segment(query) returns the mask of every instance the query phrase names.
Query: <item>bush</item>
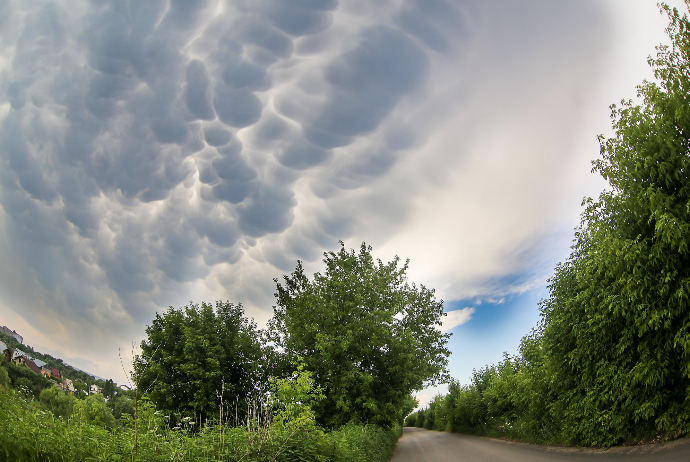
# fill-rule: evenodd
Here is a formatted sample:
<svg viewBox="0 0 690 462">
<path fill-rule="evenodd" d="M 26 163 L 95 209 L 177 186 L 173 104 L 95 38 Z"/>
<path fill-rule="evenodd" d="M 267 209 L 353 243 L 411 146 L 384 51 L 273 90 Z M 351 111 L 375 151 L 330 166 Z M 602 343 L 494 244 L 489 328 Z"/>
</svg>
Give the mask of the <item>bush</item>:
<svg viewBox="0 0 690 462">
<path fill-rule="evenodd" d="M 323 454 L 327 459 L 335 462 L 358 461 L 386 461 L 392 456 L 398 439 L 402 431 L 401 427 L 397 425 L 390 429 L 386 429 L 373 425 L 359 425 L 350 424 L 324 435 L 325 450 Z M 333 448 L 329 453 L 328 448 Z"/>
<path fill-rule="evenodd" d="M 74 405 L 77 400 L 71 395 L 64 392 L 57 387 L 53 386 L 45 389 L 39 394 L 39 402 L 45 410 L 50 411 L 55 417 L 65 418 L 69 417 L 72 413 Z"/>
<path fill-rule="evenodd" d="M 0 367 L 0 392 L 8 390 L 10 387 L 10 378 L 8 373 L 5 367 Z"/>
<path fill-rule="evenodd" d="M 75 401 L 73 414 L 69 420 L 58 418 L 34 401 L 24 398 L 14 390 L 0 394 L 0 460 L 48 462 L 82 460 L 116 461 L 197 460 L 239 460 L 288 462 L 299 461 L 324 461 L 347 462 L 353 461 L 380 462 L 389 460 L 401 431 L 399 425 L 387 430 L 373 425 L 349 425 L 328 433 L 316 427 L 305 428 L 299 423 L 283 422 L 281 426 L 271 425 L 266 421 L 255 421 L 241 427 L 232 427 L 215 422 L 202 425 L 202 429 L 192 431 L 196 425 L 188 421 L 171 429 L 167 424 L 165 416 L 146 399 L 139 401 L 136 424 L 129 414 L 125 414 L 126 424 L 111 432 L 100 396 L 94 395 L 84 400 Z"/>
<path fill-rule="evenodd" d="M 79 422 L 84 422 L 95 425 L 99 427 L 112 430 L 117 427 L 117 422 L 110 410 L 106 405 L 103 395 L 99 394 L 93 394 L 82 400 L 75 400 L 71 420 Z"/>
</svg>

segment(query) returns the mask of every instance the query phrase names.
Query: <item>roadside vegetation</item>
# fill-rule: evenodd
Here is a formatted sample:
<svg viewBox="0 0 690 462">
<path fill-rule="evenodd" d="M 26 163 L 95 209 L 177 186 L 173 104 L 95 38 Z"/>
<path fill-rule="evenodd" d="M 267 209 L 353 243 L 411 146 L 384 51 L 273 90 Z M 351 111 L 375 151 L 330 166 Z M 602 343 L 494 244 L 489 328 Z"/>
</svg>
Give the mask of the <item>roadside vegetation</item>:
<svg viewBox="0 0 690 462">
<path fill-rule="evenodd" d="M 101 395 L 92 395 L 84 400 L 79 400 L 54 388 L 48 388 L 43 392 L 57 390 L 57 396 L 66 398 L 53 401 L 37 400 L 19 390 L 6 390 L 0 394 L 0 460 L 13 461 L 170 461 L 386 461 L 392 453 L 400 433 L 399 425 L 385 429 L 377 426 L 349 424 L 332 431 L 325 431 L 316 426 L 308 406 L 302 405 L 296 414 L 272 416 L 258 412 L 244 422 L 220 421 L 219 417 L 199 423 L 187 418 L 174 426 L 170 426 L 168 416 L 161 412 L 146 398 L 138 402 L 137 417 L 125 413 L 120 419 L 115 419 Z"/>
<path fill-rule="evenodd" d="M 686 16 L 662 4 L 671 22 L 667 31 L 674 45 L 658 48 L 657 58 L 649 58 L 657 80 L 638 86 L 638 104 L 628 100 L 611 108 L 615 136 L 609 139 L 600 138 L 601 158 L 594 162 L 594 169 L 611 184 L 597 199 L 586 199 L 580 226 L 576 230 L 570 257 L 558 266 L 549 282 L 550 296 L 541 302 L 541 323 L 523 340 L 517 356 L 505 356 L 503 361 L 474 372 L 469 385 L 452 382 L 448 395 L 437 397 L 428 407 L 407 417 L 406 425 L 449 431 L 516 438 L 532 442 L 592 446 L 608 446 L 630 442 L 675 438 L 689 434 L 690 418 L 690 24 Z"/>
<path fill-rule="evenodd" d="M 325 272 L 308 277 L 299 261 L 294 272 L 277 282 L 275 314 L 266 331 L 259 328 L 245 316 L 241 305 L 225 302 L 193 304 L 158 313 L 146 330 L 147 336 L 133 362 L 130 391 L 114 387 L 107 394 L 65 393 L 54 382 L 6 360 L 0 361 L 0 461 L 72 461 L 76 460 L 121 461 L 384 461 L 390 458 L 401 433 L 403 418 L 418 404 L 410 394 L 426 385 L 447 380 L 447 335 L 440 332 L 443 304 L 435 299 L 433 290 L 407 282 L 408 261 L 402 265 L 398 257 L 387 264 L 373 258 L 370 247 L 363 243 L 359 251 L 346 250 L 343 243 L 339 252 L 324 253 Z"/>
</svg>

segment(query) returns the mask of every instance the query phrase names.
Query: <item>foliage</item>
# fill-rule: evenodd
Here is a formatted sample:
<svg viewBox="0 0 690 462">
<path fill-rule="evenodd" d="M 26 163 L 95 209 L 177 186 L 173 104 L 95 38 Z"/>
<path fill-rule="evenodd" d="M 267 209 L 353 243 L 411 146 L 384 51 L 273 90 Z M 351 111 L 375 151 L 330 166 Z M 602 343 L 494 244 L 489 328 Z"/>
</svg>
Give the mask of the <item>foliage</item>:
<svg viewBox="0 0 690 462">
<path fill-rule="evenodd" d="M 111 378 L 102 383 L 103 384 L 102 389 L 103 387 L 103 393 L 102 391 L 103 396 L 107 398 L 111 398 L 115 396 L 117 393 L 117 389 L 116 385 Z"/>
<path fill-rule="evenodd" d="M 4 391 L 10 388 L 11 382 L 9 374 L 6 368 L 1 366 L 0 367 L 0 392 Z"/>
<path fill-rule="evenodd" d="M 31 395 L 37 398 L 42 390 L 53 386 L 52 382 L 43 376 L 35 373 L 27 367 L 23 365 L 17 365 L 11 362 L 4 362 L 3 367 L 7 372 L 13 388 L 17 389 L 21 386 L 25 388 Z"/>
<path fill-rule="evenodd" d="M 558 435 L 558 425 L 553 422 L 550 408 L 553 403 L 553 395 L 549 394 L 549 386 L 545 385 L 543 365 L 540 361 L 541 348 L 535 346 L 535 336 L 528 336 L 523 339 L 519 354 L 515 356 L 504 355 L 504 360 L 497 364 L 473 371 L 470 385 L 462 385 L 455 380 L 451 381 L 448 394 L 435 397 L 426 408 L 409 415 L 404 425 L 443 431 L 450 431 L 487 436 L 498 436 L 514 438 L 537 443 L 562 443 L 553 435 Z"/>
<path fill-rule="evenodd" d="M 87 383 L 80 381 L 75 381 L 74 380 L 73 385 L 75 389 L 75 396 L 79 399 L 84 399 L 88 396 L 90 389 L 89 385 Z"/>
<path fill-rule="evenodd" d="M 42 390 L 39 397 L 39 402 L 45 410 L 50 411 L 55 416 L 61 418 L 66 418 L 72 415 L 73 409 L 76 403 L 76 397 L 64 392 L 57 387 L 53 386 Z"/>
<path fill-rule="evenodd" d="M 551 296 L 542 304 L 544 345 L 554 358 L 561 356 L 563 361 L 551 361 L 559 396 L 557 401 L 564 414 L 563 437 L 583 444 L 610 445 L 629 439 L 641 431 L 666 433 L 684 431 L 690 423 L 690 408 L 686 402 L 690 384 L 690 252 L 690 140 L 690 22 L 665 6 L 671 22 L 668 31 L 673 43 L 673 48 L 660 47 L 657 58 L 650 61 L 659 83 L 645 82 L 638 89 L 641 105 L 626 100 L 618 107 L 612 106 L 615 137 L 601 141 L 602 158 L 595 163 L 594 169 L 607 179 L 612 189 L 601 194 L 598 200 L 589 200 L 568 261 L 559 267 L 550 282 Z"/>
<path fill-rule="evenodd" d="M 397 442 L 403 430 L 397 424 L 388 429 L 373 425 L 362 425 L 348 424 L 337 430 L 325 434 L 325 442 L 324 459 L 336 462 L 359 461 L 387 461 L 392 456 Z M 332 447 L 333 451 L 329 454 L 327 449 Z"/>
<path fill-rule="evenodd" d="M 199 431 L 191 432 L 180 426 L 171 429 L 166 425 L 164 415 L 145 399 L 141 404 L 137 434 L 132 421 L 119 430 L 110 431 L 83 418 L 61 419 L 42 409 L 34 402 L 23 398 L 13 391 L 0 394 L 0 460 L 49 462 L 83 460 L 114 461 L 236 461 L 240 460 L 293 462 L 302 461 L 328 461 L 339 462 L 360 461 L 383 462 L 391 456 L 400 433 L 399 427 L 387 430 L 372 425 L 362 426 L 349 425 L 333 432 L 311 430 L 295 432 L 291 423 L 278 427 L 266 422 L 236 427 L 215 423 L 203 425 Z M 78 402 L 77 406 L 85 405 L 89 399 Z"/>
<path fill-rule="evenodd" d="M 277 281 L 275 315 L 271 325 L 274 341 L 283 348 L 289 357 L 300 356 L 326 398 L 314 405 L 318 423 L 329 429 L 351 422 L 388 426 L 402 418 L 411 392 L 429 383 L 441 382 L 447 378 L 446 364 L 449 352 L 445 347 L 449 335 L 440 333 L 437 327 L 443 314 L 443 303 L 435 299 L 433 290 L 407 283 L 408 261 L 401 266 L 399 257 L 386 264 L 373 259 L 370 248 L 363 243 L 358 254 L 353 250 L 348 252 L 341 241 L 341 251 L 324 253 L 325 274 L 317 273 L 309 281 L 300 261 L 292 274 L 284 277 L 284 285 Z"/>
<path fill-rule="evenodd" d="M 471 385 L 438 399 L 409 419 L 408 424 L 438 429 L 444 420 L 439 417 L 442 402 L 453 410 L 453 429 L 480 434 L 502 434 L 532 441 L 604 446 L 659 437 L 677 437 L 687 433 L 690 423 L 690 181 L 690 21 L 676 11 L 662 5 L 670 20 L 668 31 L 673 47 L 659 47 L 657 57 L 649 60 L 658 82 L 645 82 L 638 88 L 639 104 L 624 100 L 619 107 L 611 106 L 615 136 L 609 139 L 600 138 L 601 157 L 593 166 L 612 187 L 596 200 L 588 199 L 568 260 L 558 266 L 549 283 L 550 296 L 541 303 L 542 321 L 539 329 L 523 339 L 520 354 L 474 373 Z"/>
<path fill-rule="evenodd" d="M 259 341 L 259 334 L 254 322 L 245 317 L 241 305 L 218 301 L 215 307 L 205 303 L 198 305 L 192 304 L 180 309 L 171 308 L 161 315 L 157 313 L 153 322 L 146 330 L 147 338 L 141 344 L 141 353 L 134 361 L 135 379 L 139 387 L 160 409 L 169 412 L 180 412 L 185 416 L 209 416 L 213 414 L 221 401 L 232 403 L 238 398 L 243 400 L 260 392 L 261 384 L 266 383 L 263 356 L 264 352 Z"/>
<path fill-rule="evenodd" d="M 111 430 L 117 427 L 117 421 L 112 414 L 110 410 L 106 405 L 103 395 L 99 394 L 93 394 L 82 400 L 77 400 L 73 405 L 72 419 L 80 422 L 84 422 Z"/>
<path fill-rule="evenodd" d="M 128 414 L 134 416 L 135 411 L 134 404 L 134 399 L 124 393 L 118 393 L 113 397 L 108 400 L 107 405 L 116 419 L 120 419 L 124 414 Z"/>
<path fill-rule="evenodd" d="M 311 372 L 304 370 L 304 363 L 297 363 L 297 369 L 289 379 L 275 378 L 271 380 L 271 403 L 275 409 L 273 422 L 280 427 L 284 427 L 289 424 L 311 429 L 316 428 L 315 415 L 311 406 L 325 397 L 319 387 L 315 386 Z"/>
</svg>

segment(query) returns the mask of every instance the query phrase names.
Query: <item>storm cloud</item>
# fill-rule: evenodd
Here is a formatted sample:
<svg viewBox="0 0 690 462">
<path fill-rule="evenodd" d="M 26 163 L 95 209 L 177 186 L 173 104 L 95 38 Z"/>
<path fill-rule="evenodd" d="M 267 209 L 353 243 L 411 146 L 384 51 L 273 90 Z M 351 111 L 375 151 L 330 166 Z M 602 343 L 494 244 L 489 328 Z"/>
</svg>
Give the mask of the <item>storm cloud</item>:
<svg viewBox="0 0 690 462">
<path fill-rule="evenodd" d="M 596 87 L 603 54 L 607 49 L 609 17 L 599 2 L 505 2 L 417 0 L 371 2 L 326 0 L 72 1 L 11 1 L 0 4 L 0 189 L 3 265 L 12 266 L 15 277 L 0 281 L 4 305 L 44 336 L 53 328 L 60 342 L 77 350 L 103 334 L 109 346 L 138 335 L 156 310 L 194 300 L 228 299 L 245 304 L 249 314 L 263 322 L 272 312 L 272 278 L 291 270 L 299 258 L 316 270 L 322 251 L 336 247 L 339 239 L 354 247 L 364 240 L 385 253 L 420 258 L 420 273 L 447 298 L 459 299 L 489 290 L 489 279 L 527 271 L 517 256 L 543 235 L 561 230 L 564 220 L 542 226 L 539 235 L 519 218 L 511 231 L 473 216 L 474 191 L 464 187 L 486 185 L 482 208 L 506 182 L 516 188 L 528 183 L 525 202 L 545 195 L 521 169 L 490 171 L 489 164 L 519 157 L 556 182 L 573 150 L 552 148 L 575 137 L 579 97 Z M 541 223 L 560 203 L 542 200 L 526 221 Z M 448 232 L 434 244 L 425 240 L 422 218 Z M 482 249 L 490 257 L 471 274 L 461 268 Z M 465 231 L 480 244 L 454 246 L 452 234 Z M 507 235 L 500 249 L 488 248 L 482 234 Z M 570 124 L 571 135 L 553 125 L 557 117 Z M 542 146 L 535 146 L 538 131 L 545 133 Z M 451 324 L 469 321 L 469 311 Z M 443 263 L 425 273 L 434 259 Z M 500 146 L 488 141 L 506 139 Z"/>
</svg>

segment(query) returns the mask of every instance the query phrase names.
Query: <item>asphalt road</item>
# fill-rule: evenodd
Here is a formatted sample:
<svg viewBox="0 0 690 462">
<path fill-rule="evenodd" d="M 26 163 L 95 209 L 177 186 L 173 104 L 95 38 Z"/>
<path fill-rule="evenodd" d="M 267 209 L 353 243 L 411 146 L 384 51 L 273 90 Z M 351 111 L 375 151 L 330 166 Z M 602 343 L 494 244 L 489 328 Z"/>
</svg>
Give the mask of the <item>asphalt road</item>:
<svg viewBox="0 0 690 462">
<path fill-rule="evenodd" d="M 613 448 L 606 450 L 537 446 L 494 439 L 413 428 L 404 428 L 403 436 L 398 442 L 395 453 L 390 462 L 436 462 L 477 461 L 498 462 L 502 461 L 519 462 L 560 461 L 621 461 L 644 462 L 690 462 L 690 439 L 682 439 L 667 443 Z"/>
</svg>

